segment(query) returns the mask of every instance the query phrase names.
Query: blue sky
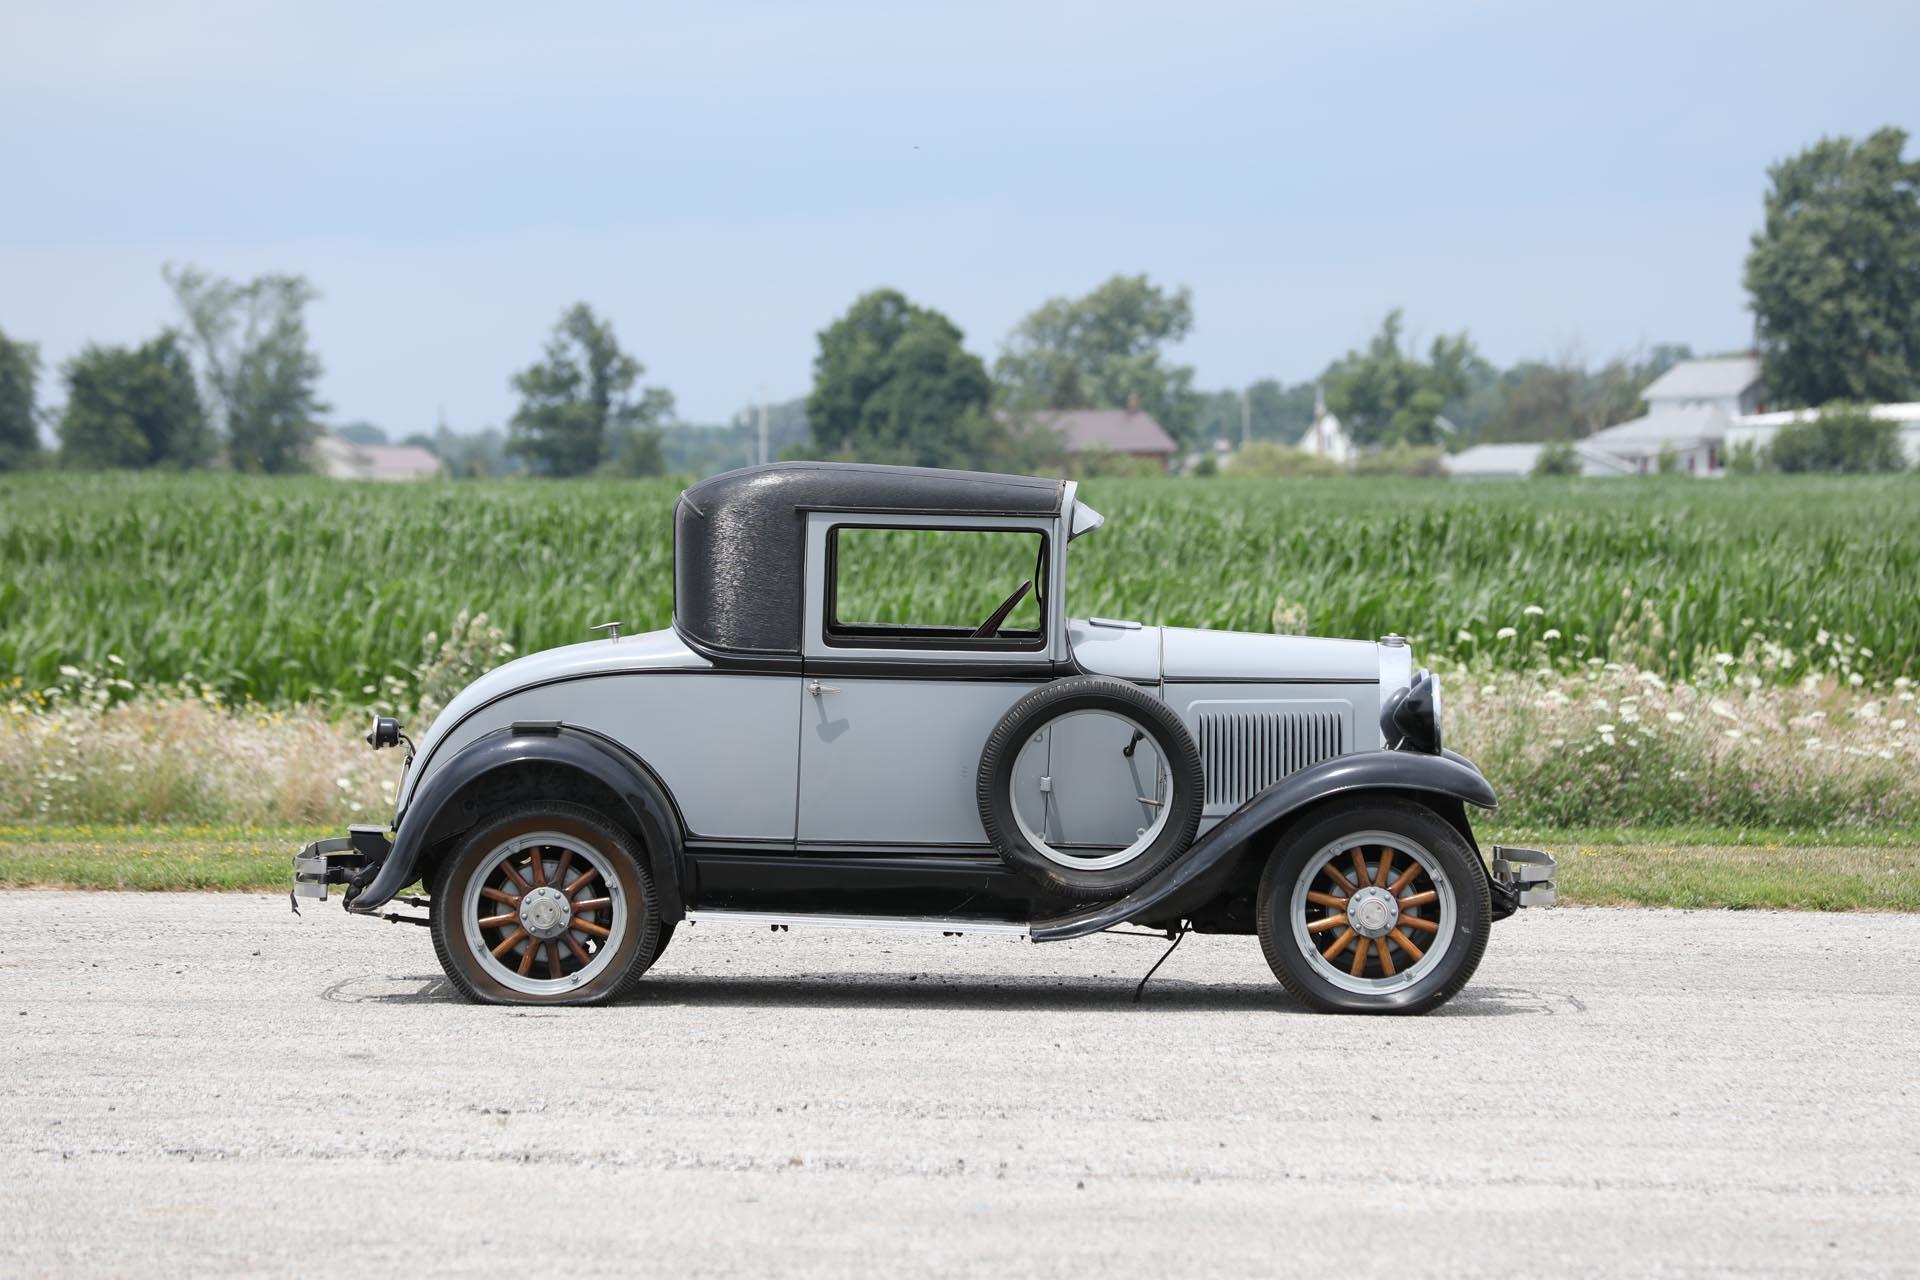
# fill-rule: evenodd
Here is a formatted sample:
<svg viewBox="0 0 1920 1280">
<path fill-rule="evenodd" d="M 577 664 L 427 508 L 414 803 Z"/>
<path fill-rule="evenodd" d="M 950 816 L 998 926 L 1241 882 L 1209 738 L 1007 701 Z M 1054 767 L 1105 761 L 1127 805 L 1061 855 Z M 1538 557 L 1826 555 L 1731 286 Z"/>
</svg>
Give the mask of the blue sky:
<svg viewBox="0 0 1920 1280">
<path fill-rule="evenodd" d="M 1770 163 L 1827 134 L 1920 126 L 1920 5 L 1077 5 L 508 5 L 22 4 L 0 0 L 0 322 L 58 364 L 87 341 L 138 342 L 174 318 L 161 263 L 190 262 L 223 273 L 304 272 L 324 294 L 309 316 L 336 420 L 369 419 L 398 434 L 431 427 L 442 408 L 456 430 L 503 422 L 513 411 L 508 376 L 537 356 L 545 329 L 572 300 L 592 302 L 692 420 L 719 420 L 764 391 L 775 400 L 805 393 L 816 333 L 863 290 L 887 283 L 951 315 L 988 359 L 1027 309 L 1125 271 L 1193 288 L 1197 325 L 1179 352 L 1204 388 L 1310 376 L 1402 305 L 1416 338 L 1465 327 L 1497 363 L 1528 356 L 1602 358 L 1660 340 L 1736 348 L 1751 334 L 1739 273 Z"/>
</svg>

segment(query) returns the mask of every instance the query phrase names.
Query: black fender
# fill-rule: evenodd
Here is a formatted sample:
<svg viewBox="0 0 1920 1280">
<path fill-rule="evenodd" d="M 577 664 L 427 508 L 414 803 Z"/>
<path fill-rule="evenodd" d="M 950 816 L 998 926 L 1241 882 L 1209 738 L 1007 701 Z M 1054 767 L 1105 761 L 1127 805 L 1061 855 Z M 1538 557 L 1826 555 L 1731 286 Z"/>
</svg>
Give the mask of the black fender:
<svg viewBox="0 0 1920 1280">
<path fill-rule="evenodd" d="M 551 766 L 581 774 L 617 796 L 620 809 L 606 818 L 636 833 L 648 859 L 664 922 L 676 922 L 684 916 L 684 847 L 680 817 L 663 785 L 641 760 L 610 739 L 593 731 L 567 725 L 519 723 L 483 736 L 443 763 L 415 791 L 395 833 L 392 849 L 365 887 L 349 888 L 346 907 L 354 913 L 373 913 L 416 877 L 423 854 L 450 831 L 462 828 L 442 821 L 443 811 L 470 784 L 488 775 L 532 765 Z"/>
<path fill-rule="evenodd" d="M 1343 793 L 1380 790 L 1425 793 L 1490 809 L 1497 803 L 1494 790 L 1472 762 L 1454 752 L 1435 755 L 1397 750 L 1379 750 L 1343 755 L 1297 771 L 1255 795 L 1197 840 L 1182 856 L 1154 878 L 1121 899 L 1089 906 L 1062 916 L 1033 923 L 1030 936 L 1037 942 L 1074 938 L 1138 919 L 1232 865 L 1233 856 L 1251 841 L 1304 808 Z"/>
</svg>

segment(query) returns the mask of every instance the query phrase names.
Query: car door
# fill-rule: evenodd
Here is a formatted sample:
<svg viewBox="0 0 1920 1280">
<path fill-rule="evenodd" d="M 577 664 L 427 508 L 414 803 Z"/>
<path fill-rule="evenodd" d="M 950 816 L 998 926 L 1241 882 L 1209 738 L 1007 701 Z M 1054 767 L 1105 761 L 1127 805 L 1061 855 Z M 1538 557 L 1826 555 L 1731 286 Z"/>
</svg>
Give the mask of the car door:
<svg viewBox="0 0 1920 1280">
<path fill-rule="evenodd" d="M 1060 673 L 1065 654 L 1060 588 L 1064 577 L 1054 521 L 981 517 L 925 517 L 813 512 L 809 515 L 803 696 L 796 828 L 801 851 L 985 849 L 975 794 L 975 770 L 988 733 L 1015 700 Z M 973 634 L 1027 580 L 1034 584 L 991 636 Z"/>
</svg>

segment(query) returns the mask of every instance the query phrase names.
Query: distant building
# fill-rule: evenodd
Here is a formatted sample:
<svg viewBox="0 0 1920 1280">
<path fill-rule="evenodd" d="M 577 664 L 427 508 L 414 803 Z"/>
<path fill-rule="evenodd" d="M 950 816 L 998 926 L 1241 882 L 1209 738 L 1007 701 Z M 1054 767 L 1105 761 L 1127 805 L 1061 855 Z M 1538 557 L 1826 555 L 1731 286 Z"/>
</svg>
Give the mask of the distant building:
<svg viewBox="0 0 1920 1280">
<path fill-rule="evenodd" d="M 1462 479 L 1524 478 L 1532 475 L 1542 452 L 1549 446 L 1539 443 L 1479 444 L 1443 459 L 1442 466 L 1452 478 Z M 1624 476 L 1632 473 L 1633 468 L 1622 460 L 1592 448 L 1582 442 L 1573 445 L 1580 475 L 1586 477 Z"/>
<path fill-rule="evenodd" d="M 1751 354 L 1731 357 L 1680 361 L 1655 380 L 1642 393 L 1651 418 L 1670 410 L 1715 408 L 1727 419 L 1765 411 L 1760 360 Z"/>
<path fill-rule="evenodd" d="M 1322 387 L 1316 385 L 1314 419 L 1299 442 L 1299 447 L 1305 451 L 1341 465 L 1351 462 L 1357 451 L 1351 438 L 1336 415 L 1327 408 Z"/>
<path fill-rule="evenodd" d="M 1663 407 L 1644 416 L 1599 431 L 1580 442 L 1587 447 L 1617 457 L 1637 474 L 1657 473 L 1662 456 L 1670 453 L 1680 474 L 1703 475 L 1717 474 L 1723 466 L 1722 446 L 1731 418 L 1716 405 L 1707 404 L 1684 407 Z"/>
<path fill-rule="evenodd" d="M 1641 392 L 1649 410 L 1644 416 L 1605 428 L 1581 441 L 1584 446 L 1622 460 L 1635 474 L 1657 473 L 1662 457 L 1670 455 L 1679 473 L 1700 476 L 1718 475 L 1724 467 L 1724 444 L 1732 422 L 1765 409 L 1760 359 L 1751 355 L 1680 361 Z"/>
<path fill-rule="evenodd" d="M 441 460 L 428 450 L 414 445 L 365 445 L 355 444 L 329 432 L 315 440 L 312 451 L 315 471 L 333 479 L 397 481 L 430 479 L 445 473 Z"/>
<path fill-rule="evenodd" d="M 1093 451 L 1104 451 L 1150 461 L 1166 468 L 1175 456 L 1178 446 L 1166 430 L 1148 413 L 1139 409 L 1137 397 L 1129 397 L 1129 406 L 1124 409 L 1080 409 L 1037 412 L 1029 416 L 1036 427 L 1057 432 L 1062 438 L 1070 457 Z"/>
</svg>

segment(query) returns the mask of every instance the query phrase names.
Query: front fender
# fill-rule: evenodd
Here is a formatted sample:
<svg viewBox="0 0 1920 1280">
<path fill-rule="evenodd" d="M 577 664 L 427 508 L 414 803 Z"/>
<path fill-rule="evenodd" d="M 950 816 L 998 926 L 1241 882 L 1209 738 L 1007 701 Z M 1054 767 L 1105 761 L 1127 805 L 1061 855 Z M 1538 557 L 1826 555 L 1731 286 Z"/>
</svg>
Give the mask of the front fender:
<svg viewBox="0 0 1920 1280">
<path fill-rule="evenodd" d="M 620 811 L 605 816 L 639 836 L 659 896 L 662 917 L 676 922 L 684 912 L 681 871 L 684 862 L 680 818 L 666 791 L 643 762 L 609 739 L 593 731 L 559 724 L 516 724 L 476 739 L 419 783 L 395 834 L 392 849 L 365 887 L 349 888 L 345 905 L 353 913 L 374 913 L 417 876 L 423 853 L 457 826 L 463 815 L 447 810 L 468 787 L 492 774 L 504 775 L 529 766 L 554 767 L 580 774 L 616 796 Z"/>
<path fill-rule="evenodd" d="M 1119 900 L 1087 906 L 1063 916 L 1033 923 L 1031 935 L 1036 942 L 1078 937 L 1142 917 L 1217 872 L 1246 843 L 1310 805 L 1343 793 L 1384 790 L 1438 795 L 1486 809 L 1496 804 L 1494 790 L 1472 762 L 1454 752 L 1436 755 L 1394 750 L 1381 750 L 1343 755 L 1297 771 L 1255 795 L 1189 847 L 1185 854 L 1148 882 Z"/>
</svg>

